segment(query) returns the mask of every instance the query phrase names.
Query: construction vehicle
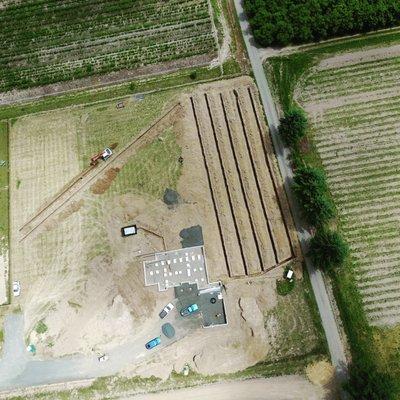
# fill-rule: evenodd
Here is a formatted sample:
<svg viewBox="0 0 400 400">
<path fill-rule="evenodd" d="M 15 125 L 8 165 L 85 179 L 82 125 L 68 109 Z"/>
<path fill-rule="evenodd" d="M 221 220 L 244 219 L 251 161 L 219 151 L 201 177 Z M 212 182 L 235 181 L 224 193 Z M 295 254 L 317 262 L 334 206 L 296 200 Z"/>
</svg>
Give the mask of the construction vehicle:
<svg viewBox="0 0 400 400">
<path fill-rule="evenodd" d="M 112 148 L 105 148 L 103 151 L 91 157 L 91 160 L 90 165 L 93 166 L 97 165 L 100 159 L 101 159 L 104 161 L 106 161 L 113 153 L 111 149 Z"/>
</svg>

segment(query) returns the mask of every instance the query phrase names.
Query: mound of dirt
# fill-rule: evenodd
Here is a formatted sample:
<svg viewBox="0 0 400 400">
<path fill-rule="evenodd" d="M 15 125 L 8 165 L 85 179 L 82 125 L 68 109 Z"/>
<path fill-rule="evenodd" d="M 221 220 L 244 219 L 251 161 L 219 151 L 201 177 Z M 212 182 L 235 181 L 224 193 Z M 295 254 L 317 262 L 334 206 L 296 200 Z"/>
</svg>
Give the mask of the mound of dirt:
<svg viewBox="0 0 400 400">
<path fill-rule="evenodd" d="M 179 193 L 172 189 L 168 188 L 166 188 L 164 194 L 163 199 L 164 203 L 168 205 L 169 206 L 173 206 L 179 204 L 181 199 Z"/>
<path fill-rule="evenodd" d="M 306 374 L 309 380 L 314 384 L 320 386 L 325 386 L 329 384 L 333 381 L 334 377 L 334 368 L 329 362 L 325 361 L 318 361 L 320 362 L 315 362 L 307 366 L 306 370 Z"/>
<path fill-rule="evenodd" d="M 106 172 L 105 177 L 98 179 L 90 188 L 92 193 L 97 194 L 102 194 L 106 192 L 108 188 L 109 188 L 119 172 L 120 172 L 120 168 L 115 167 L 110 169 Z"/>
<path fill-rule="evenodd" d="M 202 228 L 200 225 L 195 225 L 197 226 L 193 226 L 186 229 L 181 230 L 180 234 L 179 234 L 182 239 L 181 242 L 182 248 L 204 245 L 204 241 L 203 237 Z"/>
</svg>

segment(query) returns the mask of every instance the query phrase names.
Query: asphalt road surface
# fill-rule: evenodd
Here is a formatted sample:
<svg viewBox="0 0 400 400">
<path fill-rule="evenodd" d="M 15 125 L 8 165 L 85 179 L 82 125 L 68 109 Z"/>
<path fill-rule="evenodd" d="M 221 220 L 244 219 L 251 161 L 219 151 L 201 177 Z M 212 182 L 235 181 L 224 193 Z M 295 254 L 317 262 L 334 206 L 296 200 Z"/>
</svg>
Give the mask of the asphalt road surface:
<svg viewBox="0 0 400 400">
<path fill-rule="evenodd" d="M 242 0 L 234 0 L 236 9 L 239 19 L 242 32 L 256 81 L 259 89 L 262 102 L 266 115 L 273 142 L 277 157 L 280 170 L 297 229 L 301 246 L 304 254 L 306 254 L 308 249 L 308 242 L 310 238 L 310 233 L 302 228 L 304 225 L 298 205 L 291 190 L 291 184 L 293 177 L 293 172 L 289 160 L 289 151 L 284 145 L 278 133 L 279 119 L 264 70 L 258 48 L 252 35 L 248 21 L 243 9 Z M 321 317 L 323 326 L 327 340 L 332 362 L 336 370 L 337 376 L 340 381 L 346 380 L 347 376 L 347 361 L 345 356 L 344 347 L 340 336 L 338 325 L 327 292 L 324 280 L 321 272 L 314 267 L 309 257 L 305 257 L 307 268 L 318 307 Z"/>
</svg>

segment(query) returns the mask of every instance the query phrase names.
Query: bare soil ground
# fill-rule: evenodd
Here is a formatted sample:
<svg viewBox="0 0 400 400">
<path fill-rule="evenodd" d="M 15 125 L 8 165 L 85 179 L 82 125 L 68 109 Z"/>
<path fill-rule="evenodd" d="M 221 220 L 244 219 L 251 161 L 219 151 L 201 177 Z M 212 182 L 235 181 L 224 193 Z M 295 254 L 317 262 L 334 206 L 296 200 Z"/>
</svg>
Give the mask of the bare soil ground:
<svg viewBox="0 0 400 400">
<path fill-rule="evenodd" d="M 281 209 L 287 207 L 285 198 L 278 188 L 282 186 L 279 175 L 275 173 L 273 156 L 264 141 L 267 136 L 265 128 L 260 122 L 258 100 L 253 91 L 253 86 L 249 83 L 233 88 L 226 85 L 214 85 L 212 89 L 206 87 L 200 88 L 190 98 L 194 122 L 201 146 L 210 187 L 213 195 L 213 203 L 223 242 L 224 254 L 229 276 L 239 276 L 256 274 L 288 261 L 295 256 L 296 244 L 292 245 L 289 232 L 293 230 L 290 215 L 283 213 Z"/>
<path fill-rule="evenodd" d="M 246 381 L 221 383 L 194 388 L 180 390 L 160 393 L 132 396 L 125 397 L 125 396 L 120 397 L 119 400 L 172 400 L 178 397 L 187 400 L 194 400 L 210 398 L 217 400 L 261 400 L 296 400 L 300 399 L 315 400 L 330 399 L 329 394 L 324 390 L 313 385 L 302 377 L 296 376 L 285 376 L 275 378 L 250 380 Z"/>
<path fill-rule="evenodd" d="M 276 354 L 271 332 L 294 330 L 293 321 L 266 318 L 277 306 L 276 279 L 282 275 L 284 264 L 298 255 L 291 222 L 272 151 L 259 107 L 254 85 L 248 77 L 220 83 L 204 85 L 183 94 L 173 92 L 146 96 L 143 101 L 127 100 L 123 110 L 118 110 L 113 103 L 32 115 L 18 119 L 11 128 L 11 278 L 21 280 L 22 295 L 13 302 L 20 305 L 25 315 L 27 339 L 36 345 L 39 357 L 53 357 L 76 353 L 104 352 L 147 328 L 165 303 L 171 300 L 173 292 L 160 293 L 154 288 L 144 287 L 142 260 L 147 253 L 181 247 L 180 231 L 196 224 L 202 227 L 211 280 L 223 279 L 229 327 L 196 330 L 180 341 L 164 349 L 148 362 L 125 370 L 126 374 L 168 376 L 173 369 L 179 371 L 187 363 L 203 374 L 238 371 Z M 90 155 L 111 143 L 118 143 L 113 159 L 99 166 L 98 173 L 91 182 L 64 202 L 35 233 L 22 240 L 19 228 L 46 204 L 86 166 Z M 178 191 L 181 201 L 172 207 L 162 201 L 166 188 Z M 139 234 L 129 238 L 120 237 L 120 227 L 133 222 L 139 226 Z M 309 313 L 306 301 L 301 296 L 296 298 L 297 313 Z M 162 123 L 154 123 L 177 104 L 180 111 Z M 150 130 L 151 134 L 138 147 L 128 147 Z M 317 342 L 316 331 L 311 322 L 307 336 Z"/>
</svg>

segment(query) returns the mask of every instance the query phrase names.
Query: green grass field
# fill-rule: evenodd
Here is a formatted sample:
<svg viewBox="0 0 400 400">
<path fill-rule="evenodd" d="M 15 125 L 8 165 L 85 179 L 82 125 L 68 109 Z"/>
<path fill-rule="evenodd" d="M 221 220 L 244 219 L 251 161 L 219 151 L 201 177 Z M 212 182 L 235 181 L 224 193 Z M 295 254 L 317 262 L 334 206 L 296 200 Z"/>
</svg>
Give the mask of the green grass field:
<svg viewBox="0 0 400 400">
<path fill-rule="evenodd" d="M 118 175 L 112 185 L 111 190 L 115 189 L 122 194 L 128 191 L 134 191 L 147 194 L 157 199 L 161 199 L 166 188 L 176 189 L 177 184 L 181 171 L 181 165 L 178 161 L 182 151 L 176 141 L 176 135 L 170 128 L 152 143 L 140 151 L 135 156 L 131 158 Z"/>
</svg>

